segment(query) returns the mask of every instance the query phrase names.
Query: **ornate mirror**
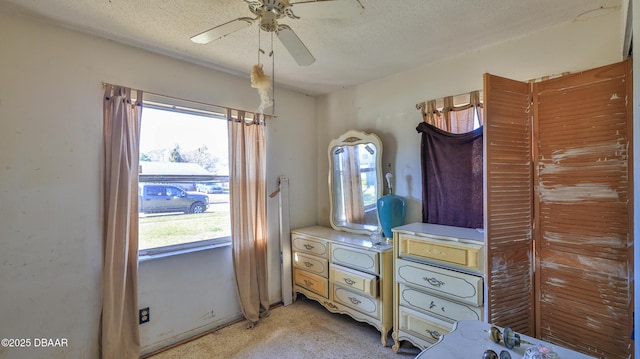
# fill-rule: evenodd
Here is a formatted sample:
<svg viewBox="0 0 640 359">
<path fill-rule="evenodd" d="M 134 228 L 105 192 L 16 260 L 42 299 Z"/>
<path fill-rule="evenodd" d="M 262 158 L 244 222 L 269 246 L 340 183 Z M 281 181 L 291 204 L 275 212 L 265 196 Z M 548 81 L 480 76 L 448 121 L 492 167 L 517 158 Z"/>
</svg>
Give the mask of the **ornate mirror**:
<svg viewBox="0 0 640 359">
<path fill-rule="evenodd" d="M 372 234 L 378 231 L 378 220 L 376 202 L 383 192 L 381 163 L 382 145 L 380 138 L 376 135 L 358 131 L 351 130 L 331 141 L 329 147 L 329 162 L 330 222 L 332 227 L 337 230 L 365 234 Z"/>
</svg>

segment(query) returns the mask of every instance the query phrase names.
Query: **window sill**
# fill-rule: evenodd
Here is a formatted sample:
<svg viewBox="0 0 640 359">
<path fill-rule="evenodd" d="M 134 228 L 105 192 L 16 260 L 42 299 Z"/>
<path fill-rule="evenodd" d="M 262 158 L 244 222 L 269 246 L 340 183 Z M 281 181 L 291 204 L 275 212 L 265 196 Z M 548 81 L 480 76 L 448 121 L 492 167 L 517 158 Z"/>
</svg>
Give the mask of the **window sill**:
<svg viewBox="0 0 640 359">
<path fill-rule="evenodd" d="M 229 237 L 198 242 L 182 244 L 139 250 L 138 255 L 138 262 L 140 263 L 156 259 L 197 252 L 231 246 L 231 238 Z"/>
</svg>

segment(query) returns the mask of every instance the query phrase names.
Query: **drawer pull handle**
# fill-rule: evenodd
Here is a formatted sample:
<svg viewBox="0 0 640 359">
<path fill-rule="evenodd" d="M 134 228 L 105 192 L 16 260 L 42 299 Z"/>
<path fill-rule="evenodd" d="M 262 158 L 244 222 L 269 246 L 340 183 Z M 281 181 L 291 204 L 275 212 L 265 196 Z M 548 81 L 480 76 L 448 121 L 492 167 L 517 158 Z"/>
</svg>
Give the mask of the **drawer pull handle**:
<svg viewBox="0 0 640 359">
<path fill-rule="evenodd" d="M 352 304 L 357 305 L 361 304 L 361 301 L 356 298 L 352 297 L 348 297 L 349 299 L 352 303 Z"/>
<path fill-rule="evenodd" d="M 445 256 L 446 254 L 445 252 L 433 249 L 429 249 L 428 251 L 427 249 L 427 253 L 431 254 L 435 256 Z"/>
<path fill-rule="evenodd" d="M 437 307 L 436 303 L 433 301 L 432 300 L 429 306 L 430 311 L 431 310 L 435 308 L 436 307 Z M 445 306 L 441 307 L 442 312 L 445 312 L 445 307 L 443 307 Z"/>
<path fill-rule="evenodd" d="M 438 331 L 434 330 L 426 330 L 427 333 L 434 339 L 439 339 L 441 335 Z"/>
<path fill-rule="evenodd" d="M 349 285 L 352 285 L 356 283 L 357 282 L 349 278 L 343 278 L 344 282 Z"/>
<path fill-rule="evenodd" d="M 314 248 L 315 247 L 309 244 L 304 244 L 304 247 L 308 250 L 310 250 Z"/>
<path fill-rule="evenodd" d="M 423 277 L 423 279 L 433 286 L 439 287 L 445 284 L 445 282 L 441 281 L 434 277 L 429 278 L 425 277 Z"/>
<path fill-rule="evenodd" d="M 306 261 L 304 262 L 303 262 L 306 267 L 308 268 L 313 267 L 313 263 Z"/>
<path fill-rule="evenodd" d="M 306 279 L 304 281 L 305 285 L 309 287 L 313 286 L 313 282 L 310 281 Z"/>
<path fill-rule="evenodd" d="M 324 303 L 326 307 L 329 307 L 333 309 L 338 309 L 338 307 L 334 304 L 330 302 L 325 301 Z"/>
</svg>

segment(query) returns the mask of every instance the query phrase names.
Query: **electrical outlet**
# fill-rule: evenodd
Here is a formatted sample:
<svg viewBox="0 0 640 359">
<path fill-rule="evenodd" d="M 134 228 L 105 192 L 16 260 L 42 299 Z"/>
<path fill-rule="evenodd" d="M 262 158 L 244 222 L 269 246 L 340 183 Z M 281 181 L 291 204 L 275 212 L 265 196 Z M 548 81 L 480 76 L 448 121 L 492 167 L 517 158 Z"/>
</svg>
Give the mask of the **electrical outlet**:
<svg viewBox="0 0 640 359">
<path fill-rule="evenodd" d="M 143 324 L 149 322 L 150 318 L 150 312 L 149 307 L 147 307 L 139 310 L 139 324 Z"/>
</svg>

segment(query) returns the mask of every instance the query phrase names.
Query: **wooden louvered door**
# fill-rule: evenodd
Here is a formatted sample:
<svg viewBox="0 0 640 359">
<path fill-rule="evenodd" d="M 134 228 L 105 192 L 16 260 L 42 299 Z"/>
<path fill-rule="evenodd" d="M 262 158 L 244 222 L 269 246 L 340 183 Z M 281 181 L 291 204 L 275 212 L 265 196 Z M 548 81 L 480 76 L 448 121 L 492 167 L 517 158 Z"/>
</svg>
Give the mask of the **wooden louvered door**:
<svg viewBox="0 0 640 359">
<path fill-rule="evenodd" d="M 485 73 L 484 80 L 484 104 L 486 121 L 484 125 L 485 181 L 485 256 L 488 321 L 499 326 L 510 327 L 518 332 L 534 336 L 534 295 L 532 227 L 533 215 L 532 193 L 533 189 L 531 130 L 531 106 L 530 85 Z"/>
<path fill-rule="evenodd" d="M 632 209 L 631 177 L 632 169 L 631 152 L 631 63 L 629 61 L 533 84 L 534 114 L 535 221 L 536 269 L 536 337 L 594 356 L 604 358 L 627 358 L 630 354 L 630 335 L 632 328 L 632 282 L 633 278 L 631 213 Z"/>
<path fill-rule="evenodd" d="M 631 60 L 563 77 L 529 84 L 485 74 L 485 216 L 487 313 L 489 322 L 600 358 L 629 358 L 632 354 L 633 273 L 632 186 L 632 93 Z"/>
</svg>

